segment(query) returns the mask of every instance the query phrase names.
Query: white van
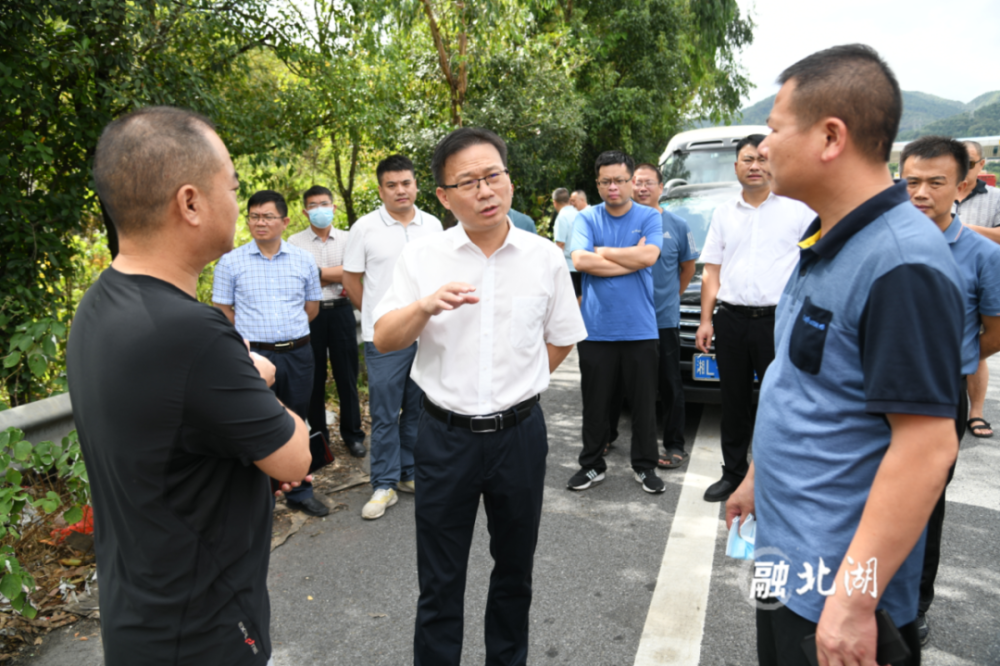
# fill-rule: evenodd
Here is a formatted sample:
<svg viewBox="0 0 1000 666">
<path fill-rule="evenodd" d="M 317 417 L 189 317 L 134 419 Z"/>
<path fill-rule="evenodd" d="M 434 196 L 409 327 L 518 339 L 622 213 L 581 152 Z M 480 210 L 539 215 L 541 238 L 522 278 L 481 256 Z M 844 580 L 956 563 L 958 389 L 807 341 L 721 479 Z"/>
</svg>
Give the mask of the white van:
<svg viewBox="0 0 1000 666">
<path fill-rule="evenodd" d="M 736 182 L 734 164 L 736 160 L 735 147 L 740 140 L 751 134 L 770 134 L 770 129 L 766 126 L 726 126 L 692 130 L 679 133 L 672 138 L 660 159 L 660 166 L 666 184 L 665 193 L 676 185 L 690 185 L 723 182 Z"/>
</svg>

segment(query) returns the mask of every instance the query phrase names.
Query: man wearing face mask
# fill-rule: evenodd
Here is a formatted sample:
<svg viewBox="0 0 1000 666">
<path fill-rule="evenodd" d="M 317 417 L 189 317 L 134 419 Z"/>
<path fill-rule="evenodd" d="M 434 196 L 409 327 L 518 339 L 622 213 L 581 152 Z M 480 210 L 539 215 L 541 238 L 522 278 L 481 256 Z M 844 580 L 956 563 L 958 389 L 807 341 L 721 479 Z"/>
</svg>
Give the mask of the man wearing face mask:
<svg viewBox="0 0 1000 666">
<path fill-rule="evenodd" d="M 340 406 L 339 427 L 344 444 L 352 456 L 361 458 L 366 455 L 357 387 L 359 368 L 355 318 L 351 304 L 342 285 L 343 259 L 350 232 L 332 227 L 334 209 L 332 191 L 319 185 L 310 188 L 303 194 L 305 215 L 311 224 L 308 228 L 291 236 L 287 242 L 310 253 L 316 261 L 323 294 L 318 315 L 310 324 L 310 335 L 315 361 L 315 368 L 308 414 L 308 421 L 312 432 L 321 432 L 329 439 L 326 417 L 326 400 L 327 356 L 332 370 Z"/>
</svg>

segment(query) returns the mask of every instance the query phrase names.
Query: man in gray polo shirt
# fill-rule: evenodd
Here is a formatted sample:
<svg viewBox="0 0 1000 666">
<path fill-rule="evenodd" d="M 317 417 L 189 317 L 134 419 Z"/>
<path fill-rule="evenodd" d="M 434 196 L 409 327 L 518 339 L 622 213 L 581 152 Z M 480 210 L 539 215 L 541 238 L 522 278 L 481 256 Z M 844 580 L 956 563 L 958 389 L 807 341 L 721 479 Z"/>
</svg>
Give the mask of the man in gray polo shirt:
<svg viewBox="0 0 1000 666">
<path fill-rule="evenodd" d="M 374 327 L 373 312 L 390 285 L 397 258 L 408 242 L 425 235 L 443 231 L 440 220 L 416 208 L 417 185 L 412 162 L 403 155 L 391 155 L 377 165 L 378 190 L 383 206 L 361 218 L 353 225 L 344 259 L 343 283 L 350 299 L 362 313 L 362 327 L 369 388 L 369 410 L 371 415 L 370 458 L 372 497 L 362 510 L 362 517 L 371 520 L 381 517 L 387 508 L 398 501 L 397 491 L 413 493 L 415 488 L 413 451 L 423 392 L 409 376 L 418 343 L 401 350 L 381 354 L 373 345 Z"/>
</svg>

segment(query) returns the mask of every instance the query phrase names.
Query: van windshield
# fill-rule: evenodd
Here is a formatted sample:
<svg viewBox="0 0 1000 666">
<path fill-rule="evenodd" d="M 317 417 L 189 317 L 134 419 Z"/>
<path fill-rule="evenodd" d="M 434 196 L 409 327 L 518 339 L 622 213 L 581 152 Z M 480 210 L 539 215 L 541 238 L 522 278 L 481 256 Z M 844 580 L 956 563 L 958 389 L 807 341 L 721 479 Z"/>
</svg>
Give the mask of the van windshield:
<svg viewBox="0 0 1000 666">
<path fill-rule="evenodd" d="M 734 168 L 735 156 L 732 150 L 726 150 L 703 150 L 686 153 L 676 152 L 669 157 L 662 166 L 664 181 L 679 178 L 683 179 L 689 184 L 700 184 L 718 182 L 737 182 Z"/>
<path fill-rule="evenodd" d="M 688 224 L 692 233 L 693 239 L 699 251 L 704 247 L 714 211 L 717 207 L 734 199 L 740 192 L 740 188 L 721 187 L 723 188 L 704 190 L 685 196 L 663 200 L 660 204 L 662 208 L 684 219 Z"/>
</svg>

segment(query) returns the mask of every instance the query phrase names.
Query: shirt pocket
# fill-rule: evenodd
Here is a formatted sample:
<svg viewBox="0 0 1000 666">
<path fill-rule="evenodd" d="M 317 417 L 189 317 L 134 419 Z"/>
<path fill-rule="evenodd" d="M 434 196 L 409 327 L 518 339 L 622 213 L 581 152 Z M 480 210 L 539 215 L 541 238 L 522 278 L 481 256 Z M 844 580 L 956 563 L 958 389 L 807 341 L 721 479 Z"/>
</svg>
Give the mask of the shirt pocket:
<svg viewBox="0 0 1000 666">
<path fill-rule="evenodd" d="M 795 320 L 791 334 L 789 349 L 789 357 L 793 364 L 802 371 L 814 375 L 819 373 L 822 364 L 825 342 L 832 319 L 834 313 L 814 305 L 807 296 L 804 303 Z"/>
<path fill-rule="evenodd" d="M 512 297 L 512 314 L 509 337 L 511 346 L 515 348 L 530 348 L 541 340 L 544 320 L 548 301 L 548 297 Z"/>
</svg>

